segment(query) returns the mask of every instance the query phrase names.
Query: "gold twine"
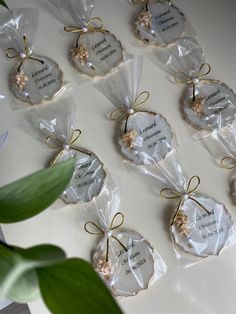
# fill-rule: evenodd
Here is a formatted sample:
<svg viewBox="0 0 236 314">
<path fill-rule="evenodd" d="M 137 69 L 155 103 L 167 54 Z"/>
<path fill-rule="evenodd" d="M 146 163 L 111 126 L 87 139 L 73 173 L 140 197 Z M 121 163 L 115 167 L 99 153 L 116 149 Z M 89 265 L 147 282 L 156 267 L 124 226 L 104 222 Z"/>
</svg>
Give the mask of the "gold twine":
<svg viewBox="0 0 236 314">
<path fill-rule="evenodd" d="M 232 170 L 230 169 L 235 169 L 236 167 L 236 158 L 232 157 L 224 157 L 221 161 L 221 166 L 225 169 Z"/>
<path fill-rule="evenodd" d="M 149 99 L 150 95 L 151 94 L 147 91 L 143 91 L 143 92 L 139 94 L 136 98 L 132 107 L 130 108 L 125 107 L 119 108 L 116 109 L 111 112 L 109 116 L 109 119 L 114 121 L 118 120 L 122 120 L 126 118 L 128 116 L 132 115 L 137 112 L 140 112 L 140 107 Z M 142 99 L 142 97 L 144 94 L 146 98 Z M 142 109 L 141 112 L 143 112 Z"/>
<path fill-rule="evenodd" d="M 104 236 L 109 233 L 109 232 L 114 230 L 117 229 L 123 225 L 124 221 L 124 214 L 120 212 L 118 212 L 113 216 L 109 229 L 106 231 L 102 230 L 96 223 L 90 221 L 85 224 L 84 227 L 85 231 L 90 234 L 93 235 L 97 235 Z M 117 237 L 111 234 L 110 237 L 108 235 L 107 240 L 106 257 L 106 261 L 108 261 L 109 257 L 109 244 L 110 246 L 109 238 L 111 237 L 117 241 L 123 249 L 125 249 L 126 253 L 128 251 L 127 249 Z M 98 231 L 92 231 L 88 229 L 89 224 L 90 225 L 93 226 Z M 115 225 L 114 226 L 115 221 L 119 216 L 121 219 L 121 221 Z"/>
<path fill-rule="evenodd" d="M 25 36 L 23 36 L 24 47 L 24 51 L 23 53 L 19 53 L 16 49 L 12 48 L 8 48 L 6 51 L 6 54 L 7 58 L 12 59 L 17 59 L 21 62 L 20 63 L 18 67 L 18 72 L 19 72 L 24 62 L 29 59 L 39 62 L 43 64 L 44 64 L 44 61 L 36 58 L 32 57 L 31 53 L 32 53 L 29 47 L 29 43 L 27 37 Z"/>
<path fill-rule="evenodd" d="M 75 33 L 78 34 L 78 38 L 77 40 L 76 47 L 78 47 L 78 41 L 81 34 L 84 34 L 90 32 L 104 32 L 103 23 L 101 18 L 97 17 L 93 17 L 86 23 L 85 23 L 83 28 L 76 26 L 65 26 L 64 29 L 67 32 Z"/>
<path fill-rule="evenodd" d="M 190 199 L 194 202 L 205 211 L 210 215 L 210 213 L 207 208 L 200 203 L 193 197 L 191 195 L 196 191 L 200 184 L 200 177 L 198 176 L 194 176 L 189 180 L 186 191 L 187 192 L 181 193 L 173 189 L 167 188 L 162 189 L 160 192 L 161 197 L 165 198 L 166 199 L 180 199 L 173 219 L 171 223 L 171 225 L 173 225 L 175 221 L 177 215 L 184 200 L 189 199 Z M 196 182 L 193 181 L 195 180 Z"/>
<path fill-rule="evenodd" d="M 196 77 L 193 77 L 181 71 L 176 73 L 175 72 L 174 79 L 177 84 L 191 84 L 193 88 L 193 100 L 195 100 L 195 85 L 197 81 L 200 81 L 212 84 L 217 83 L 219 83 L 219 80 L 208 79 L 204 77 L 207 76 L 211 71 L 211 65 L 208 63 L 203 63 L 200 67 L 199 71 L 197 73 Z"/>
<path fill-rule="evenodd" d="M 150 95 L 151 94 L 147 91 L 143 91 L 137 96 L 131 108 L 124 107 L 118 108 L 112 111 L 109 116 L 109 119 L 113 121 L 124 120 L 125 120 L 125 133 L 127 129 L 127 124 L 130 117 L 136 113 L 139 112 L 144 112 L 154 115 L 156 115 L 156 113 L 151 111 L 141 109 L 140 107 L 149 99 Z M 143 97 L 144 95 L 144 99 Z"/>
<path fill-rule="evenodd" d="M 83 28 L 75 26 L 65 26 L 64 29 L 66 32 L 79 33 L 83 33 L 97 31 L 103 31 L 103 24 L 102 19 L 98 17 L 93 17 L 95 18 L 92 18 L 87 22 Z M 94 24 L 94 23 L 98 22 L 98 25 Z"/>
<path fill-rule="evenodd" d="M 80 148 L 74 145 L 75 142 L 77 141 L 81 134 L 82 133 L 81 130 L 77 129 L 75 129 L 72 134 L 68 142 L 66 144 L 55 136 L 51 135 L 47 137 L 46 142 L 49 148 L 56 149 L 61 149 L 51 162 L 49 166 L 53 166 L 57 160 L 61 155 L 65 151 L 69 149 L 75 150 L 86 154 L 90 156 L 91 154 L 87 151 Z"/>
</svg>

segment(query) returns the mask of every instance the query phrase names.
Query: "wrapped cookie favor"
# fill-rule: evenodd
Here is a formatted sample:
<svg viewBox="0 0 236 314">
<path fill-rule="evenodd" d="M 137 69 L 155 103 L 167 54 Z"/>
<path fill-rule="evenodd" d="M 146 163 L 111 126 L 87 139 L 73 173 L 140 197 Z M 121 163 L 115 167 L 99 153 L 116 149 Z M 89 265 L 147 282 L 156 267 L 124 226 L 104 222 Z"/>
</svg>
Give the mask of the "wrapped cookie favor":
<svg viewBox="0 0 236 314">
<path fill-rule="evenodd" d="M 78 71 L 91 77 L 102 76 L 106 74 L 119 65 L 123 61 L 124 57 L 123 48 L 120 41 L 111 33 L 103 28 L 103 23 L 100 17 L 91 17 L 94 9 L 94 0 L 66 0 L 68 1 L 60 0 L 50 0 L 57 12 L 58 17 L 65 25 L 64 30 L 75 35 L 76 39 L 70 51 L 70 57 L 74 66 Z"/>
<path fill-rule="evenodd" d="M 141 291 L 147 289 L 155 280 L 159 279 L 165 274 L 167 269 L 166 265 L 160 256 L 153 248 L 149 242 L 138 232 L 123 228 L 125 217 L 123 213 L 119 212 L 119 207 L 120 199 L 117 187 L 113 184 L 105 185 L 100 196 L 87 205 L 85 204 L 84 218 L 86 222 L 84 226 L 87 233 L 94 235 L 100 238 L 92 253 L 91 257 L 93 266 L 109 287 L 114 296 L 127 297 L 136 295 Z"/>
<path fill-rule="evenodd" d="M 119 66 L 119 68 L 105 79 L 101 80 L 95 84 L 98 90 L 102 92 L 112 103 L 117 108 L 111 112 L 109 119 L 119 122 L 120 128 L 120 134 L 117 134 L 117 141 L 123 156 L 128 160 L 136 164 L 149 164 L 164 158 L 172 148 L 173 144 L 173 135 L 170 126 L 165 118 L 161 114 L 150 111 L 143 108 L 149 97 L 149 92 L 145 91 L 140 93 L 138 92 L 142 69 L 143 57 L 136 57 Z"/>
<path fill-rule="evenodd" d="M 9 78 L 9 88 L 19 102 L 14 105 L 13 109 L 24 107 L 25 104 L 37 105 L 50 100 L 55 96 L 65 91 L 65 87 L 69 84 L 64 85 L 63 83 L 62 72 L 56 62 L 49 58 L 34 53 L 32 44 L 38 27 L 38 10 L 33 8 L 27 8 L 23 9 L 14 9 L 10 11 L 1 9 L 0 14 L 0 46 L 5 52 L 8 59 L 16 60 L 17 63 L 11 72 Z"/>
<path fill-rule="evenodd" d="M 187 38 L 180 41 L 174 46 L 168 49 L 160 51 L 157 54 L 159 60 L 164 70 L 173 77 L 173 81 L 178 84 L 185 84 L 186 86 L 182 97 L 181 106 L 185 119 L 190 125 L 199 130 L 206 130 L 211 132 L 231 124 L 235 120 L 236 106 L 236 96 L 232 89 L 224 83 L 218 80 L 208 78 L 211 68 L 210 64 L 205 63 L 205 57 L 202 48 L 196 40 Z"/>
<path fill-rule="evenodd" d="M 181 98 L 181 110 L 185 119 L 194 129 L 193 139 L 202 142 L 204 146 L 211 154 L 215 160 L 225 168 L 231 168 L 234 163 L 235 153 L 235 125 L 236 103 L 236 94 L 227 84 L 219 80 L 213 79 L 208 77 L 211 71 L 211 65 L 205 62 L 205 56 L 201 47 L 197 41 L 189 38 L 185 38 L 172 47 L 158 51 L 157 56 L 164 71 L 171 75 L 173 82 L 179 84 L 185 84 L 186 87 Z M 235 199 L 236 189 L 235 177 L 230 178 L 231 194 L 233 200 Z"/>
<path fill-rule="evenodd" d="M 204 257 L 219 255 L 223 248 L 230 244 L 234 243 L 235 239 L 232 219 L 230 213 L 223 203 L 219 202 L 213 198 L 199 192 L 200 178 L 196 175 L 188 179 L 184 174 L 175 149 L 173 149 L 166 158 L 153 165 L 147 165 L 141 166 L 142 172 L 155 178 L 157 181 L 158 186 L 162 187 L 160 194 L 164 198 L 168 200 L 172 200 L 176 202 L 175 209 L 173 216 L 170 222 L 170 235 L 172 239 L 177 259 L 181 262 L 183 267 L 188 267 L 199 261 Z"/>
<path fill-rule="evenodd" d="M 135 19 L 134 24 L 134 28 L 138 38 L 142 40 L 146 44 L 151 44 L 164 47 L 177 42 L 180 38 L 188 36 L 194 36 L 195 32 L 184 14 L 181 10 L 170 1 L 160 0 L 132 0 L 132 3 L 138 7 L 141 7 Z"/>
<path fill-rule="evenodd" d="M 69 98 L 47 107 L 34 109 L 29 114 L 29 120 L 37 137 L 49 147 L 55 151 L 54 156 L 50 163 L 51 166 L 66 160 L 75 155 L 77 160 L 74 172 L 70 183 L 61 196 L 61 199 L 67 204 L 75 204 L 79 202 L 88 202 L 100 194 L 106 177 L 106 173 L 102 161 L 92 152 L 79 146 L 78 141 L 81 131 L 75 127 L 75 117 L 76 109 L 72 99 Z"/>
</svg>

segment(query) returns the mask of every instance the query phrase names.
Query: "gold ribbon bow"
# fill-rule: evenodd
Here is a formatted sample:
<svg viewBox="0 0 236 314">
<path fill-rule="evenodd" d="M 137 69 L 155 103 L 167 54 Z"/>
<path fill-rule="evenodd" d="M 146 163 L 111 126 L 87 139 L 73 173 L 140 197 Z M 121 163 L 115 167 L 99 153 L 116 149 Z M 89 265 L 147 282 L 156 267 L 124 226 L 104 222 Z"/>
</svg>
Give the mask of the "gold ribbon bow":
<svg viewBox="0 0 236 314">
<path fill-rule="evenodd" d="M 109 116 L 109 119 L 113 121 L 122 120 L 126 120 L 125 127 L 125 131 L 126 133 L 127 125 L 128 121 L 130 117 L 134 114 L 138 112 L 146 112 L 155 115 L 157 114 L 151 111 L 141 109 L 141 106 L 149 99 L 150 95 L 151 94 L 147 91 L 143 91 L 143 92 L 139 94 L 136 98 L 132 107 L 130 108 L 125 107 L 119 108 L 116 109 L 111 112 Z"/>
<path fill-rule="evenodd" d="M 232 157 L 224 157 L 221 161 L 221 166 L 225 169 L 232 170 L 230 169 L 235 169 L 236 167 L 236 158 Z"/>
<path fill-rule="evenodd" d="M 211 65 L 207 63 L 203 63 L 200 67 L 199 71 L 197 73 L 196 77 L 192 77 L 189 75 L 183 72 L 179 72 L 175 73 L 174 78 L 175 82 L 178 84 L 191 84 L 193 88 L 193 102 L 195 99 L 195 90 L 196 86 L 195 86 L 198 81 L 206 82 L 211 84 L 220 82 L 217 80 L 209 79 L 205 78 L 211 71 Z"/>
<path fill-rule="evenodd" d="M 76 146 L 74 144 L 78 139 L 82 133 L 81 130 L 77 129 L 75 129 L 72 134 L 70 138 L 66 144 L 55 136 L 51 135 L 47 137 L 46 142 L 49 148 L 56 149 L 60 149 L 59 153 L 55 156 L 55 158 L 51 161 L 50 166 L 53 166 L 58 158 L 63 154 L 63 152 L 69 149 L 75 150 L 86 154 L 90 156 L 91 154 L 91 153 Z"/>
<path fill-rule="evenodd" d="M 109 229 L 106 231 L 102 230 L 96 223 L 90 221 L 85 224 L 84 227 L 85 231 L 90 234 L 92 235 L 96 235 L 105 236 L 107 237 L 106 259 L 107 262 L 109 258 L 109 238 L 114 238 L 127 253 L 127 249 L 117 237 L 112 234 L 112 231 L 119 228 L 119 227 L 123 225 L 124 221 L 124 214 L 120 213 L 122 212 L 117 212 L 112 219 Z M 92 231 L 88 229 L 88 226 L 90 225 L 96 229 L 98 230 L 96 231 Z M 121 219 L 122 220 L 115 225 L 115 220 L 120 217 Z"/>
<path fill-rule="evenodd" d="M 9 48 L 6 50 L 6 54 L 7 58 L 12 59 L 17 59 L 21 62 L 20 63 L 18 67 L 18 72 L 19 72 L 24 62 L 29 59 L 34 60 L 43 64 L 44 64 L 44 61 L 33 57 L 32 57 L 31 53 L 32 55 L 31 49 L 30 51 L 28 40 L 26 36 L 23 36 L 24 47 L 24 51 L 23 53 L 19 53 L 18 51 L 13 48 Z"/>
<path fill-rule="evenodd" d="M 209 210 L 201 204 L 193 197 L 191 195 L 196 191 L 200 184 L 200 179 L 198 176 L 194 176 L 189 180 L 186 191 L 187 192 L 181 193 L 173 189 L 167 188 L 162 189 L 160 192 L 161 197 L 165 198 L 166 199 L 179 199 L 179 202 L 173 219 L 171 223 L 171 225 L 173 225 L 175 221 L 175 219 L 177 215 L 184 200 L 189 199 L 190 199 L 194 202 L 205 211 L 209 214 L 208 215 L 210 214 Z"/>
<path fill-rule="evenodd" d="M 104 32 L 102 19 L 98 17 L 93 17 L 95 18 L 91 18 L 87 23 L 86 22 L 83 28 L 76 26 L 65 26 L 64 29 L 67 32 L 75 33 L 78 34 L 78 38 L 77 40 L 76 47 L 78 47 L 78 41 L 81 34 L 84 34 L 90 32 L 95 32 L 93 31 L 100 32 Z"/>
</svg>

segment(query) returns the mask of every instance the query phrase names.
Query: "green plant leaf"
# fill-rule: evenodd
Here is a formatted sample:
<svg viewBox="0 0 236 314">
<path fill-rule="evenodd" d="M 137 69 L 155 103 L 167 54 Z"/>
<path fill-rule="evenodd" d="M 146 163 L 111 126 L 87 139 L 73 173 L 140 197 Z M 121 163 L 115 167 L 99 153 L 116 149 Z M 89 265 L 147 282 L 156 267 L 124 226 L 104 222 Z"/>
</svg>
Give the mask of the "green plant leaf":
<svg viewBox="0 0 236 314">
<path fill-rule="evenodd" d="M 94 271 L 92 267 L 86 262 L 80 259 L 71 259 L 53 266 L 51 266 L 37 270 L 37 271 L 41 294 L 50 311 L 54 314 L 122 314 L 122 312 L 112 297 L 109 291 L 100 278 Z"/>
<path fill-rule="evenodd" d="M 39 293 L 39 289 L 37 284 L 37 276 L 35 272 L 28 273 L 26 277 L 22 277 L 22 273 L 27 273 L 27 269 L 23 266 L 26 266 L 24 262 L 20 257 L 20 255 L 15 253 L 12 249 L 2 244 L 0 246 L 0 277 L 1 295 L 0 299 L 7 297 L 14 301 L 21 302 L 25 294 L 27 297 L 27 302 L 33 300 Z"/>
<path fill-rule="evenodd" d="M 36 215 L 51 205 L 61 194 L 65 190 L 69 183 L 73 173 L 75 164 L 75 158 L 71 158 L 71 159 L 47 169 L 43 170 L 19 180 L 1 188 L 0 189 L 0 223 L 12 223 L 21 221 L 27 219 Z"/>
<path fill-rule="evenodd" d="M 7 244 L 0 244 L 0 285 L 4 294 L 3 296 L 9 298 L 13 301 L 20 303 L 26 303 L 32 301 L 40 295 L 37 274 L 35 270 L 36 267 L 42 267 L 50 265 L 54 263 L 60 262 L 66 258 L 64 251 L 55 246 L 49 245 L 41 245 L 26 249 L 5 245 Z"/>
<path fill-rule="evenodd" d="M 8 10 L 9 8 L 4 0 L 0 0 L 0 5 L 1 5 L 7 8 Z"/>
<path fill-rule="evenodd" d="M 28 260 L 41 262 L 41 264 L 47 263 L 53 261 L 60 261 L 65 259 L 66 257 L 65 252 L 60 248 L 56 246 L 46 244 L 44 245 L 40 245 L 25 249 L 13 246 L 12 248 L 16 253 L 20 254 L 23 258 Z"/>
</svg>

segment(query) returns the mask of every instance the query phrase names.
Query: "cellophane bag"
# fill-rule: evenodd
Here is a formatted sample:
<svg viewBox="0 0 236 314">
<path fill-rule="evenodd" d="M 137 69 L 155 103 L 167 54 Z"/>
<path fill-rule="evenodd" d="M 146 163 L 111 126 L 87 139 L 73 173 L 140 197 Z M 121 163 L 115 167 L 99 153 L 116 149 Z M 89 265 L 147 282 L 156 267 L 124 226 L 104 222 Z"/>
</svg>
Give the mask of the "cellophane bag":
<svg viewBox="0 0 236 314">
<path fill-rule="evenodd" d="M 90 77 L 90 78 L 103 76 L 110 72 L 122 62 L 124 61 L 125 56 L 121 42 L 110 32 L 103 27 L 103 22 L 100 17 L 91 17 L 94 9 L 94 0 L 50 0 L 58 18 L 64 25 L 64 30 L 67 32 L 75 36 L 75 42 L 73 43 L 69 53 L 73 65 L 81 74 L 85 74 L 85 76 L 77 75 L 79 78 L 81 83 Z"/>
<path fill-rule="evenodd" d="M 173 1 L 145 0 L 129 0 L 133 5 L 137 7 L 138 12 L 132 22 L 133 27 L 136 34 L 139 39 L 145 44 L 150 45 L 154 45 L 160 47 L 167 47 L 171 45 L 175 45 L 181 38 L 186 37 L 193 37 L 197 35 L 193 27 L 187 17 L 180 8 L 175 5 Z"/>
<path fill-rule="evenodd" d="M 110 289 L 114 296 L 121 297 L 135 296 L 141 291 L 146 289 L 157 280 L 161 278 L 166 272 L 167 268 L 162 258 L 146 239 L 139 233 L 124 227 L 125 223 L 125 215 L 119 211 L 120 197 L 118 189 L 110 177 L 103 189 L 101 195 L 88 204 L 84 204 L 82 219 L 86 232 L 92 235 L 100 237 L 94 248 L 91 255 L 92 264 L 95 270 L 102 278 Z"/>
<path fill-rule="evenodd" d="M 50 151 L 54 151 L 53 156 L 50 160 L 50 165 L 52 166 L 68 159 L 75 155 L 76 157 L 76 166 L 71 181 L 66 189 L 61 196 L 61 200 L 66 204 L 74 204 L 86 202 L 89 202 L 100 194 L 106 178 L 106 173 L 105 166 L 96 154 L 84 148 L 80 147 L 79 143 L 79 136 L 81 135 L 81 131 L 77 128 L 77 108 L 72 98 L 66 98 L 55 104 L 45 107 L 34 109 L 29 112 L 24 128 L 33 136 L 42 142 L 42 144 L 47 145 Z"/>
<path fill-rule="evenodd" d="M 236 204 L 236 175 L 235 171 L 236 167 L 236 122 L 234 119 L 233 123 L 221 129 L 215 130 L 211 132 L 200 133 L 200 138 L 196 135 L 196 139 L 201 141 L 205 147 L 211 155 L 213 159 L 219 167 L 226 170 L 230 170 L 229 175 L 229 188 L 225 187 L 229 192 L 232 201 L 235 206 Z"/>
<path fill-rule="evenodd" d="M 34 8 L 23 8 L 8 10 L 1 8 L 0 9 L 0 46 L 3 50 L 7 59 L 16 60 L 13 70 L 9 71 L 9 88 L 13 96 L 10 102 L 13 109 L 19 109 L 29 107 L 29 105 L 38 105 L 52 100 L 64 94 L 69 88 L 70 84 L 65 82 L 64 83 L 63 74 L 57 63 L 53 60 L 47 57 L 39 55 L 33 52 L 33 42 L 36 36 L 38 25 L 38 10 Z"/>
<path fill-rule="evenodd" d="M 137 96 L 141 70 L 141 62 L 142 58 L 136 58 L 123 65 L 102 84 L 101 81 L 96 85 L 101 92 L 117 107 L 111 114 L 110 118 L 114 120 L 121 121 L 121 133 L 118 137 L 118 142 L 125 160 L 136 169 L 155 178 L 158 186 L 162 189 L 161 195 L 168 199 L 174 199 L 177 203 L 174 215 L 170 225 L 170 232 L 177 258 L 181 263 L 183 267 L 187 267 L 199 261 L 204 257 L 212 255 L 218 255 L 221 251 L 228 243 L 232 243 L 231 238 L 233 222 L 229 213 L 225 206 L 212 198 L 196 192 L 201 180 L 198 176 L 193 176 L 189 181 L 183 172 L 177 156 L 174 132 L 163 115 L 147 111 L 141 108 L 148 95 L 144 99 Z"/>
<path fill-rule="evenodd" d="M 6 141 L 6 140 L 8 136 L 8 131 L 2 131 L 4 132 L 0 131 L 0 149 L 1 149 Z"/>
<path fill-rule="evenodd" d="M 8 136 L 8 131 L 6 130 L 4 131 L 0 130 L 0 149 L 1 149 L 6 141 L 6 140 Z M 6 97 L 2 94 L 0 94 L 0 102 Z"/>
<path fill-rule="evenodd" d="M 221 129 L 231 124 L 235 120 L 236 106 L 236 96 L 232 89 L 223 82 L 207 77 L 211 70 L 211 65 L 205 62 L 205 56 L 203 51 L 197 40 L 190 38 L 184 38 L 175 45 L 166 50 L 162 49 L 156 52 L 160 65 L 164 71 L 171 75 L 171 81 L 178 84 L 185 84 L 185 89 L 181 99 L 181 110 L 183 113 L 185 120 L 192 126 L 199 131 L 204 130 L 211 132 L 217 129 Z"/>
<path fill-rule="evenodd" d="M 181 110 L 186 121 L 194 128 L 193 139 L 199 141 L 201 140 L 207 150 L 213 155 L 214 159 L 222 158 L 223 166 L 227 168 L 232 166 L 226 164 L 230 159 L 234 157 L 234 142 L 235 124 L 236 102 L 236 96 L 233 90 L 224 83 L 218 80 L 207 77 L 211 70 L 211 65 L 205 62 L 205 56 L 201 47 L 197 41 L 189 38 L 185 38 L 176 45 L 166 50 L 159 50 L 157 54 L 160 65 L 172 78 L 172 82 L 179 84 L 187 84 L 181 99 Z M 235 199 L 235 179 L 234 176 L 230 180 L 232 198 Z"/>
<path fill-rule="evenodd" d="M 148 91 L 139 92 L 139 87 L 142 71 L 143 57 L 138 56 L 120 65 L 118 69 L 108 77 L 95 83 L 95 87 L 106 97 L 107 97 L 115 107 L 108 118 L 118 123 L 120 127 L 120 131 L 117 135 L 117 141 L 123 156 L 127 159 L 137 164 L 141 164 L 148 161 L 149 157 L 158 159 L 164 157 L 171 149 L 174 138 L 173 131 L 165 118 L 160 114 L 145 108 L 146 103 L 150 95 Z"/>
<path fill-rule="evenodd" d="M 150 163 L 139 166 L 139 170 L 157 180 L 157 185 L 161 188 L 160 195 L 167 200 L 171 201 L 175 201 L 174 211 L 173 216 L 170 222 L 170 233 L 176 256 L 182 267 L 187 268 L 203 260 L 204 258 L 212 256 L 218 256 L 224 248 L 236 243 L 235 231 L 232 218 L 228 210 L 223 203 L 216 200 L 205 193 L 198 192 L 200 182 L 200 178 L 194 174 L 190 179 L 184 174 L 175 147 L 165 156 L 167 157 L 157 161 L 155 159 Z"/>
</svg>

